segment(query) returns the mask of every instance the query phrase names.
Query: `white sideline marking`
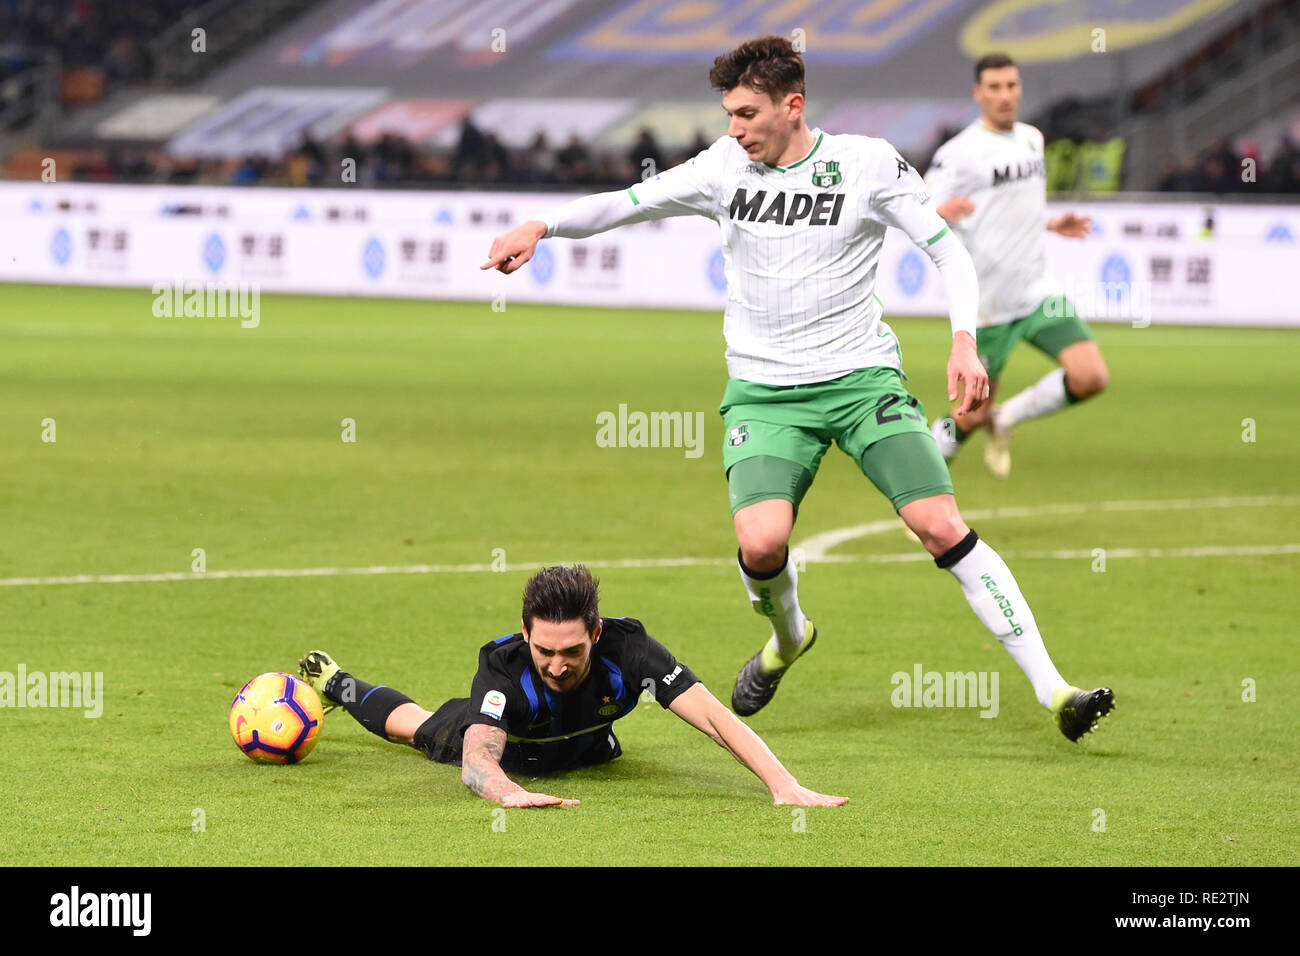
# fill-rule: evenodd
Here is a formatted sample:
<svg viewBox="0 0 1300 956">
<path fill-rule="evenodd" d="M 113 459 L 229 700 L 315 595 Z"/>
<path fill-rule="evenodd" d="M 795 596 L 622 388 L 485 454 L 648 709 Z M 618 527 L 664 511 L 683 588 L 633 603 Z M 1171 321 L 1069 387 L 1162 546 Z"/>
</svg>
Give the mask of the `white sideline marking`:
<svg viewBox="0 0 1300 956">
<path fill-rule="evenodd" d="M 145 583 L 233 579 L 319 577 L 371 575 L 480 573 L 494 571 L 491 563 L 467 564 L 423 564 L 390 566 L 259 569 L 240 569 L 200 573 L 181 572 L 0 578 L 0 587 L 83 584 Z M 962 516 L 974 520 L 1112 511 L 1149 511 L 1300 504 L 1300 497 L 1261 496 L 1253 497 L 1125 501 L 999 508 L 971 511 Z M 903 553 L 870 555 L 828 555 L 831 547 L 856 538 L 893 531 L 901 533 L 902 523 L 896 518 L 816 534 L 801 544 L 807 560 L 828 563 L 899 563 L 931 561 L 931 556 L 922 549 Z M 1208 546 L 1175 548 L 1105 548 L 1107 558 L 1158 558 L 1224 556 L 1259 556 L 1300 554 L 1300 543 L 1273 545 Z M 705 566 L 734 566 L 735 557 L 681 557 L 581 562 L 592 567 L 622 569 Z M 1092 549 L 1064 549 L 1047 551 L 1000 551 L 1004 558 L 1021 559 L 1074 560 L 1093 558 Z M 532 571 L 547 566 L 547 562 L 518 562 L 507 565 L 510 571 Z"/>
<path fill-rule="evenodd" d="M 1300 496 L 1251 496 L 1247 497 L 1214 497 L 1199 499 L 1167 499 L 1064 504 L 981 509 L 963 512 L 962 516 L 967 522 L 995 518 L 1015 518 L 1096 512 L 1153 511 L 1210 508 L 1259 507 L 1300 504 Z M 809 561 L 842 560 L 829 555 L 830 550 L 847 541 L 866 536 L 902 530 L 901 519 L 894 518 L 828 531 L 811 536 L 800 545 Z M 1041 556 L 1050 552 L 1026 552 L 1023 556 Z M 1119 552 L 1107 549 L 1108 556 Z"/>
<path fill-rule="evenodd" d="M 1156 558 L 1229 556 L 1260 556 L 1300 554 L 1300 543 L 1278 545 L 1240 546 L 1206 546 L 1182 548 L 1105 548 L 1106 558 Z M 820 563 L 897 563 L 933 560 L 928 553 L 922 551 L 897 554 L 869 555 L 828 555 L 817 560 Z M 1092 549 L 1043 551 L 998 551 L 1004 559 L 1035 560 L 1068 560 L 1091 559 L 1095 557 Z"/>
<path fill-rule="evenodd" d="M 318 577 L 368 575 L 474 573 L 493 571 L 493 565 L 489 563 L 453 565 L 431 565 L 427 564 L 390 566 L 261 569 L 240 569 L 199 573 L 184 572 L 9 578 L 0 580 L 0 586 L 19 586 L 71 584 L 138 583 L 188 581 L 218 579 Z M 734 558 L 705 558 L 683 557 L 655 559 L 624 559 L 609 561 L 584 561 L 588 566 L 606 568 L 636 568 L 723 565 L 734 564 Z M 547 566 L 547 562 L 510 562 L 506 569 L 511 571 L 534 570 Z"/>
</svg>

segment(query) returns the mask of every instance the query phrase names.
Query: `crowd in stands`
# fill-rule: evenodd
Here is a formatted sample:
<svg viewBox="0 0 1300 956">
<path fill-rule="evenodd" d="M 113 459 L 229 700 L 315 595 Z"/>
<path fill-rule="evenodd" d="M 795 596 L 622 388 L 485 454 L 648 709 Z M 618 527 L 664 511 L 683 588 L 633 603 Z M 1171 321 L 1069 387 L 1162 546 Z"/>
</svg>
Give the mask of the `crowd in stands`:
<svg viewBox="0 0 1300 956">
<path fill-rule="evenodd" d="M 1287 137 L 1279 149 L 1265 161 L 1259 143 L 1248 142 L 1239 153 L 1222 139 L 1216 139 L 1197 153 L 1188 154 L 1179 163 L 1171 159 L 1162 164 L 1160 181 L 1157 188 L 1162 191 L 1209 193 L 1234 193 L 1251 192 L 1275 194 L 1300 194 L 1300 144 Z"/>
<path fill-rule="evenodd" d="M 650 129 L 643 129 L 633 147 L 602 150 L 575 135 L 554 143 L 540 130 L 526 148 L 507 148 L 492 131 L 480 129 L 465 117 L 455 147 L 437 149 L 391 134 L 364 144 L 350 134 L 326 142 L 307 137 L 280 157 L 248 156 L 230 159 L 201 159 L 172 156 L 161 150 L 89 150 L 73 170 L 73 178 L 90 181 L 232 185 L 327 186 L 351 182 L 364 186 L 456 187 L 476 186 L 616 188 L 676 164 L 706 148 L 711 140 L 701 131 L 685 149 L 664 149 Z M 201 0 L 0 0 L 0 82 L 41 61 L 42 49 L 56 49 L 63 67 L 64 104 L 95 101 L 104 84 L 142 82 L 152 74 L 149 42 Z M 1062 98 L 1035 120 L 1048 137 L 1049 190 L 1107 193 L 1123 187 L 1124 144 L 1109 133 L 1114 97 Z M 1188 156 L 1163 163 L 1157 189 L 1171 192 L 1300 194 L 1300 143 L 1290 137 L 1266 159 L 1259 144 L 1247 142 L 1239 152 L 1221 138 Z M 1245 21 L 1186 63 L 1183 89 L 1211 68 L 1226 68 L 1253 35 Z M 1277 0 L 1262 11 L 1269 23 L 1300 15 L 1300 0 Z M 1151 88 L 1173 88 L 1168 76 Z"/>
<path fill-rule="evenodd" d="M 493 133 L 481 131 L 466 119 L 457 145 L 450 149 L 425 148 L 392 133 L 366 144 L 349 135 L 327 143 L 305 136 L 296 148 L 277 158 L 250 156 L 228 159 L 194 159 L 141 150 L 94 152 L 72 170 L 73 178 L 81 181 L 226 185 L 315 186 L 359 185 L 437 188 L 510 186 L 520 188 L 573 187 L 614 189 L 643 179 L 646 173 L 670 168 L 706 148 L 710 142 L 701 131 L 685 150 L 662 148 L 651 130 L 643 129 L 632 148 L 598 150 L 575 135 L 556 145 L 539 131 L 527 148 L 507 148 Z M 1289 140 L 1265 162 L 1252 142 L 1239 155 L 1224 140 L 1215 140 L 1199 152 L 1164 164 L 1158 190 L 1219 194 L 1238 193 L 1300 194 L 1300 145 Z M 1049 189 L 1104 194 L 1121 187 L 1122 141 L 1076 143 L 1062 139 L 1048 145 Z M 1253 168 L 1242 165 L 1245 160 L 1253 160 Z"/>
<path fill-rule="evenodd" d="M 186 9 L 197 5 L 197 0 L 151 0 L 142 4 L 125 0 L 0 0 L 0 77 L 12 75 L 39 61 L 35 48 L 51 48 L 57 51 L 64 68 L 90 68 L 101 72 L 106 81 L 136 82 L 146 79 L 151 71 L 148 43 L 168 26 L 178 20 Z"/>
<path fill-rule="evenodd" d="M 160 150 L 90 151 L 72 170 L 72 178 L 83 181 L 219 185 L 332 186 L 455 188 L 500 186 L 516 188 L 579 187 L 584 189 L 619 188 L 677 164 L 707 148 L 711 141 L 700 131 L 684 149 L 663 148 L 651 129 L 642 129 L 633 146 L 623 149 L 597 149 L 574 134 L 562 143 L 553 143 L 539 130 L 526 148 L 508 148 L 494 133 L 478 129 L 468 118 L 463 119 L 457 144 L 444 150 L 415 144 L 391 133 L 373 142 L 361 142 L 350 133 L 326 142 L 305 135 L 296 147 L 279 157 L 249 156 L 225 159 L 200 159 L 172 156 Z M 1257 144 L 1249 143 L 1240 155 L 1218 138 L 1198 153 L 1164 164 L 1158 190 L 1206 193 L 1300 194 L 1300 145 L 1290 139 L 1265 162 Z M 1117 139 L 1077 142 L 1063 138 L 1047 144 L 1049 191 L 1107 194 L 1122 189 L 1124 143 Z"/>
<path fill-rule="evenodd" d="M 683 161 L 711 144 L 701 131 L 685 150 L 663 149 L 650 129 L 642 129 L 631 148 L 598 150 L 574 134 L 562 144 L 553 143 L 539 130 L 527 148 L 508 149 L 493 132 L 481 130 L 467 118 L 462 122 L 456 147 L 442 150 L 417 146 L 401 136 L 389 134 L 372 143 L 362 143 L 350 134 L 326 143 L 305 135 L 297 147 L 278 158 L 250 156 L 233 159 L 186 159 L 157 152 L 125 151 L 99 154 L 72 170 L 75 179 L 105 182 L 153 182 L 221 185 L 328 186 L 354 182 L 363 186 L 438 186 L 474 185 L 618 187 L 643 179 L 647 171 L 657 172 Z"/>
</svg>

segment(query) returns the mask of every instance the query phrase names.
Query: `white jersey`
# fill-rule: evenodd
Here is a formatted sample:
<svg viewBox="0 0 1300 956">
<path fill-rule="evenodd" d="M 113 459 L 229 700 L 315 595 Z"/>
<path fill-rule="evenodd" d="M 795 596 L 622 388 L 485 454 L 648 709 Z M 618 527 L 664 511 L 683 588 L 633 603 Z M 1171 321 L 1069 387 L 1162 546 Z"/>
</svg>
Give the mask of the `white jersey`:
<svg viewBox="0 0 1300 956">
<path fill-rule="evenodd" d="M 1061 288 L 1046 271 L 1046 175 L 1043 134 L 1032 125 L 1016 122 L 1010 132 L 993 131 L 977 119 L 937 150 L 925 178 L 937 205 L 958 196 L 970 199 L 976 210 L 953 225 L 975 261 L 980 290 L 980 326 L 1003 324 L 1033 313 L 1048 296 L 1060 294 Z"/>
<path fill-rule="evenodd" d="M 901 368 L 900 350 L 874 293 L 875 272 L 887 225 L 902 229 L 922 248 L 932 246 L 948 231 L 918 175 L 885 140 L 857 135 L 830 135 L 814 129 L 810 153 L 786 167 L 752 161 L 734 138 L 725 135 L 690 160 L 626 190 L 576 200 L 547 217 L 547 236 L 579 238 L 635 221 L 693 214 L 714 218 L 721 228 L 728 296 L 724 325 L 728 371 L 731 377 L 775 386 L 824 382 L 872 365 Z M 971 329 L 974 325 L 973 271 L 968 288 Z"/>
</svg>

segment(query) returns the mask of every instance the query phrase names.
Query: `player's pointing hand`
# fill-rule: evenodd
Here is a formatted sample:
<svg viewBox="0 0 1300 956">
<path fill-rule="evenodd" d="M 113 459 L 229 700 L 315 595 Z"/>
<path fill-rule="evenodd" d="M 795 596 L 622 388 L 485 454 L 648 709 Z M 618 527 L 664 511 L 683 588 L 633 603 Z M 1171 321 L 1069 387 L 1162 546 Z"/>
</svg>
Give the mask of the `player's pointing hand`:
<svg viewBox="0 0 1300 956">
<path fill-rule="evenodd" d="M 540 793 L 535 793 L 524 790 L 519 790 L 504 795 L 501 799 L 502 806 L 510 808 L 557 806 L 568 806 L 579 805 L 580 801 L 571 799 L 564 799 Z"/>
<path fill-rule="evenodd" d="M 484 269 L 495 268 L 505 274 L 513 273 L 532 258 L 538 243 L 545 234 L 547 226 L 539 220 L 530 220 L 495 238 L 490 248 L 489 259 L 479 268 Z"/>
<path fill-rule="evenodd" d="M 849 797 L 820 794 L 796 783 L 791 784 L 774 793 L 774 805 L 829 806 L 838 806 L 848 802 Z"/>
</svg>

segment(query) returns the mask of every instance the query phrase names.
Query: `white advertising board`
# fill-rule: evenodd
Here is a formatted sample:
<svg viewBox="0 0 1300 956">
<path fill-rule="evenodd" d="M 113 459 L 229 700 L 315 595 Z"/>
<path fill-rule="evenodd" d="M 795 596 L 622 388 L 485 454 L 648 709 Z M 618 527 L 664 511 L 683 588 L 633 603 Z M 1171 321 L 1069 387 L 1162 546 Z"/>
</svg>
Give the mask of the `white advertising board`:
<svg viewBox="0 0 1300 956">
<path fill-rule="evenodd" d="M 725 305 L 724 262 L 716 225 L 696 216 L 637 224 L 580 241 L 548 240 L 527 267 L 510 277 L 481 269 L 493 236 L 570 198 L 552 194 L 138 186 L 44 183 L 0 183 L 0 281 L 153 287 L 156 283 L 257 283 L 263 293 L 279 292 L 491 301 L 502 295 L 512 301 L 722 310 Z M 1260 206 L 1076 203 L 1067 208 L 1093 217 L 1095 232 L 1083 242 L 1048 235 L 1049 264 L 1082 315 L 1093 321 L 1300 326 L 1300 206 Z M 929 259 L 901 234 L 890 231 L 877 271 L 877 291 L 890 315 L 945 314 L 941 282 Z"/>
</svg>

